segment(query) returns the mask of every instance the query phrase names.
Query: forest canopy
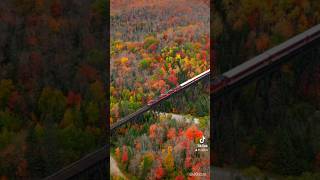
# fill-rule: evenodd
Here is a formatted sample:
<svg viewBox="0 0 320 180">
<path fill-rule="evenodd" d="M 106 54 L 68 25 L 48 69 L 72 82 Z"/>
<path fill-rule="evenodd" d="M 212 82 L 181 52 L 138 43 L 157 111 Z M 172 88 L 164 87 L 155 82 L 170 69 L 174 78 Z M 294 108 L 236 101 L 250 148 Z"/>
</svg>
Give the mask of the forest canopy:
<svg viewBox="0 0 320 180">
<path fill-rule="evenodd" d="M 104 67 L 106 66 L 104 44 L 106 28 L 105 22 L 106 12 L 106 0 L 72 0 L 68 1 L 56 0 L 1 0 L 0 5 L 0 148 L 0 178 L 32 178 L 41 178 L 47 176 L 80 158 L 86 154 L 103 145 L 105 141 L 105 101 L 106 95 L 105 86 L 106 72 Z"/>
</svg>

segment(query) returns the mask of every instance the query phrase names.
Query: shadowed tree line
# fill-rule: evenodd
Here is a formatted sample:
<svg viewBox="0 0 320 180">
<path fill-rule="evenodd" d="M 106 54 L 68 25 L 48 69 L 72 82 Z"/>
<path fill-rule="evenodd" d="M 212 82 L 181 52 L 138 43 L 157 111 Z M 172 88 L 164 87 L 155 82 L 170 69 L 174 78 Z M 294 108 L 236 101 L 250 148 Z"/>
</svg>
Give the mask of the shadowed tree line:
<svg viewBox="0 0 320 180">
<path fill-rule="evenodd" d="M 5 179 L 20 178 L 37 178 L 44 177 L 71 163 L 104 144 L 105 138 L 104 132 L 105 128 L 105 85 L 106 71 L 104 41 L 107 0 L 72 0 L 68 1 L 56 0 L 2 0 L 0 4 L 0 146 L 0 177 Z"/>
<path fill-rule="evenodd" d="M 285 176 L 295 176 L 300 175 L 304 172 L 319 172 L 320 151 L 319 146 L 319 80 L 319 47 L 315 47 L 290 58 L 294 62 L 282 65 L 275 73 L 266 75 L 264 79 L 256 80 L 228 95 L 223 99 L 221 113 L 221 121 L 216 123 L 217 136 L 213 147 L 212 158 L 217 166 L 242 168 L 255 167 L 247 169 L 249 173 L 258 175 L 257 167 L 264 171 Z M 221 0 L 215 2 L 213 7 L 215 11 L 212 24 L 215 41 L 214 47 L 217 55 L 216 68 L 218 73 L 224 72 L 261 53 L 312 27 L 320 22 L 319 10 L 320 6 L 316 1 L 308 0 L 286 1 L 274 1 L 270 0 L 262 1 L 245 0 L 240 2 L 231 0 Z M 307 174 L 310 180 L 317 177 Z M 213 108 L 220 108 L 216 104 Z"/>
</svg>

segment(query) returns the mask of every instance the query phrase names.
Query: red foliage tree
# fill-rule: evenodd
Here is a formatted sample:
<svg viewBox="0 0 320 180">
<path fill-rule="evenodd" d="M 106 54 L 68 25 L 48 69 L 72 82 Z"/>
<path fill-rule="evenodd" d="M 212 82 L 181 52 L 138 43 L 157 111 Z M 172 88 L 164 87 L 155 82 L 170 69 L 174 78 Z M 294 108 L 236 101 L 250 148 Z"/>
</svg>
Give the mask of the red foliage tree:
<svg viewBox="0 0 320 180">
<path fill-rule="evenodd" d="M 199 130 L 198 129 L 195 125 L 193 125 L 187 129 L 185 133 L 185 136 L 190 140 L 194 140 L 196 138 L 201 138 L 203 136 L 203 132 Z"/>
<path fill-rule="evenodd" d="M 175 180 L 184 180 L 184 176 L 180 175 L 176 176 Z"/>
<path fill-rule="evenodd" d="M 85 80 L 89 81 L 93 81 L 97 80 L 98 76 L 98 73 L 96 69 L 88 65 L 82 65 L 79 70 L 79 71 L 83 78 L 84 76 Z"/>
<path fill-rule="evenodd" d="M 186 158 L 184 164 L 184 165 L 186 169 L 190 168 L 192 166 L 191 162 L 191 158 L 190 153 L 187 153 Z"/>
<path fill-rule="evenodd" d="M 11 111 L 18 110 L 23 113 L 26 113 L 26 105 L 23 98 L 19 92 L 17 91 L 13 91 L 15 92 L 12 92 L 9 98 L 8 102 L 8 106 Z"/>
<path fill-rule="evenodd" d="M 192 166 L 192 171 L 195 172 L 200 172 L 201 171 L 200 168 L 202 167 L 202 163 L 200 162 L 198 162 Z"/>
<path fill-rule="evenodd" d="M 164 173 L 164 169 L 160 166 L 156 168 L 155 173 L 156 179 L 161 179 L 163 177 L 165 172 Z"/>
<path fill-rule="evenodd" d="M 170 128 L 167 133 L 167 138 L 170 139 L 174 139 L 176 136 L 176 132 L 175 128 Z"/>
<path fill-rule="evenodd" d="M 68 92 L 67 101 L 67 106 L 69 106 L 69 107 L 73 105 L 78 105 L 76 106 L 80 105 L 81 101 L 81 95 L 76 93 L 72 91 L 70 91 Z"/>
<path fill-rule="evenodd" d="M 178 83 L 178 78 L 176 77 L 176 73 L 173 71 L 171 71 L 169 77 L 168 76 L 168 81 L 175 85 L 179 84 Z"/>
<path fill-rule="evenodd" d="M 123 146 L 122 159 L 121 157 L 122 163 L 126 164 L 124 163 L 128 162 L 128 154 L 127 147 L 125 146 Z"/>
<path fill-rule="evenodd" d="M 178 131 L 178 136 L 183 136 L 184 134 L 184 132 L 180 127 Z"/>
<path fill-rule="evenodd" d="M 155 124 L 154 124 L 150 126 L 149 131 L 149 137 L 151 138 L 155 138 L 156 134 L 157 125 Z"/>
<path fill-rule="evenodd" d="M 55 0 L 51 5 L 50 10 L 53 17 L 57 17 L 61 16 L 62 12 L 62 6 L 60 0 Z"/>
</svg>

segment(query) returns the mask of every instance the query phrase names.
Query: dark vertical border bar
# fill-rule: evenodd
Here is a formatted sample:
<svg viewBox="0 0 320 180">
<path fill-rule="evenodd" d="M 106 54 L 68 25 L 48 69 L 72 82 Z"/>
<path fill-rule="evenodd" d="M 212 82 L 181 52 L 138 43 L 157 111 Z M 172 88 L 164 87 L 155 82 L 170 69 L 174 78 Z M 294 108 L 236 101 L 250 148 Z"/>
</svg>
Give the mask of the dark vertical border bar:
<svg viewBox="0 0 320 180">
<path fill-rule="evenodd" d="M 213 18 L 213 16 L 214 0 L 210 0 L 210 71 L 211 69 L 210 78 L 210 83 L 211 85 L 215 72 L 215 65 L 214 67 L 215 59 L 215 55 L 213 49 L 214 49 L 213 30 L 212 24 Z M 213 176 L 213 169 L 211 168 L 213 165 L 212 153 L 213 151 L 212 147 L 213 143 L 213 120 L 214 120 L 212 116 L 213 115 L 212 112 L 213 112 L 211 104 L 213 99 L 212 100 L 211 92 L 210 95 L 210 115 L 209 113 L 210 119 L 210 145 L 209 150 L 210 148 L 210 177 L 212 180 Z"/>
<path fill-rule="evenodd" d="M 106 156 L 109 160 L 110 152 L 110 0 L 107 0 L 107 6 L 106 4 L 107 10 L 107 16 L 105 20 L 106 24 L 106 30 L 105 34 L 106 38 L 105 39 L 107 56 L 106 61 L 106 72 L 107 70 L 106 77 L 106 101 Z M 107 174 L 110 178 L 110 162 L 111 161 L 107 160 L 107 167 L 106 172 L 107 170 Z"/>
</svg>

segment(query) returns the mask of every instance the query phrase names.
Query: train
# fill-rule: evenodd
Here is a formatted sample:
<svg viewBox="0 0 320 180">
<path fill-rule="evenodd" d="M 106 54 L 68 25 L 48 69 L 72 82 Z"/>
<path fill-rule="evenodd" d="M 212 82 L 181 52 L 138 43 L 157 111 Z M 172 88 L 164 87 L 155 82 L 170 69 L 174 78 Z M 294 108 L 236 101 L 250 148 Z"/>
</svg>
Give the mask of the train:
<svg viewBox="0 0 320 180">
<path fill-rule="evenodd" d="M 320 34 L 320 24 L 310 29 L 269 50 L 249 60 L 242 64 L 220 75 L 216 76 L 211 80 L 210 89 L 210 94 L 213 95 L 213 94 L 223 90 L 225 88 L 236 83 L 243 79 L 268 66 L 275 62 L 280 61 L 281 58 L 295 51 L 304 46 L 309 44 L 319 38 Z M 135 112 L 125 117 L 111 125 L 110 130 L 113 131 L 124 124 L 125 124 L 141 114 L 151 109 L 154 105 L 158 103 L 162 100 L 168 98 L 173 94 L 194 84 L 198 81 L 205 78 L 210 77 L 210 69 L 186 81 L 174 88 L 169 90 L 165 93 L 161 94 L 158 98 L 147 102 L 147 104 Z"/>
<path fill-rule="evenodd" d="M 210 69 L 207 70 L 196 76 L 180 84 L 174 88 L 169 90 L 166 92 L 160 95 L 158 98 L 148 101 L 147 105 L 150 106 L 151 106 L 159 102 L 163 99 L 164 99 L 173 94 L 177 92 L 182 89 L 183 89 L 200 80 L 205 77 L 210 75 Z"/>
<path fill-rule="evenodd" d="M 320 23 L 304 32 L 299 34 L 280 44 L 249 60 L 222 74 L 217 76 L 211 81 L 210 90 L 211 94 L 219 91 L 225 88 L 234 84 L 260 70 L 265 68 L 274 63 L 281 60 L 281 58 L 286 56 L 297 50 L 302 47 L 320 38 Z M 172 89 L 162 94 L 157 98 L 152 100 L 147 103 L 148 106 L 151 106 L 166 98 L 172 94 L 182 89 L 187 87 L 202 78 L 206 76 L 210 75 L 210 69 L 186 81 Z"/>
<path fill-rule="evenodd" d="M 215 77 L 211 82 L 210 89 L 211 94 L 216 93 L 225 88 L 234 84 L 260 70 L 265 68 L 271 64 L 281 60 L 285 56 L 286 56 L 304 46 L 314 41 L 320 37 L 320 23 L 304 32 L 299 34 L 280 44 L 251 59 L 220 75 Z"/>
</svg>

